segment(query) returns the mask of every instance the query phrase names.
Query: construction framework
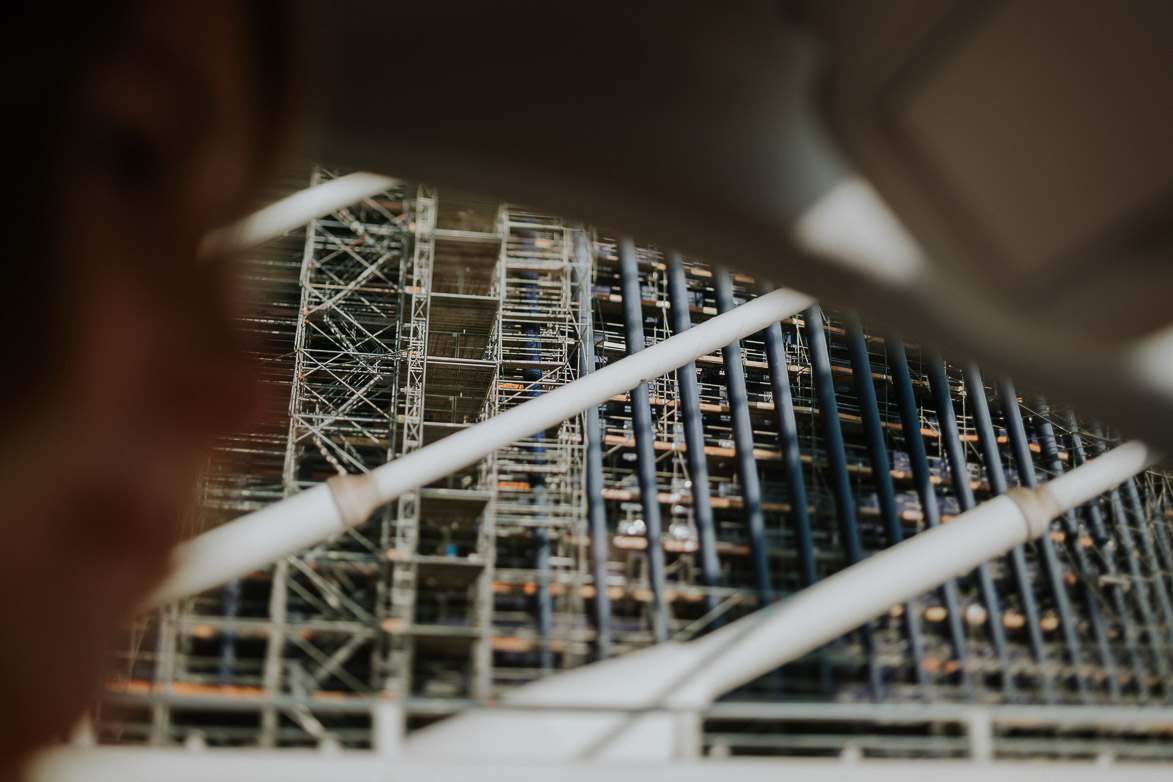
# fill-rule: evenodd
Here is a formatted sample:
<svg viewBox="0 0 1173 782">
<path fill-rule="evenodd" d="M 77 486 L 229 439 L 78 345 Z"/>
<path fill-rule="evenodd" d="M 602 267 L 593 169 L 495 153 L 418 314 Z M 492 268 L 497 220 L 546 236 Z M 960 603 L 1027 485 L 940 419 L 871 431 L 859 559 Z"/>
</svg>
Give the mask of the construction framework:
<svg viewBox="0 0 1173 782">
<path fill-rule="evenodd" d="M 851 315 L 816 307 L 501 451 L 438 484 L 406 493 L 358 528 L 227 585 L 146 616 L 130 629 L 126 653 L 111 661 L 110 684 L 96 722 L 101 741 L 165 746 L 197 741 L 229 746 L 371 746 L 373 704 L 391 698 L 405 707 L 409 727 L 422 726 L 552 672 L 704 631 L 787 595 L 1018 485 L 1029 487 L 1081 464 L 1114 442 L 1113 434 L 1036 394 L 1022 396 L 1007 379 L 988 385 L 976 367 L 948 365 L 932 351 L 868 328 Z M 261 305 L 247 321 L 269 382 L 290 404 L 257 431 L 225 439 L 205 475 L 197 526 L 207 528 L 343 473 L 371 470 L 708 319 L 767 290 L 753 279 L 530 210 L 412 184 L 398 187 L 322 218 L 263 249 L 253 264 Z M 741 690 L 707 716 L 705 745 L 712 754 L 834 754 L 847 742 L 867 753 L 954 756 L 968 746 L 951 731 L 962 711 L 914 720 L 907 710 L 929 702 L 937 708 L 1087 708 L 1099 721 L 1042 722 L 1029 730 L 1009 719 L 997 738 L 1014 756 L 1116 754 L 1146 758 L 1164 756 L 1148 738 L 1123 729 L 1124 706 L 1168 704 L 1173 695 L 1173 487 L 1167 474 L 1150 471 L 1056 522 L 1049 535 L 913 601 Z M 337 175 L 317 167 L 315 184 Z"/>
</svg>

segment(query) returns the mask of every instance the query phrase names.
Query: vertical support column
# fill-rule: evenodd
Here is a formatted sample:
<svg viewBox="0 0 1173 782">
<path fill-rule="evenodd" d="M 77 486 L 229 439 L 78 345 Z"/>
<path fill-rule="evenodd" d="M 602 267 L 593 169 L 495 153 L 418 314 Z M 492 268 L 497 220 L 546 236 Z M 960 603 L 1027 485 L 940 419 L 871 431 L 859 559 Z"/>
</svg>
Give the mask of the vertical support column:
<svg viewBox="0 0 1173 782">
<path fill-rule="evenodd" d="M 389 379 L 392 395 L 386 411 L 388 420 L 388 460 L 394 454 L 400 432 L 398 397 L 402 378 L 406 369 L 404 360 L 400 359 L 392 363 Z M 395 565 L 385 554 L 379 561 L 380 574 L 376 590 L 375 615 L 382 629 L 391 615 L 391 600 Z M 370 660 L 372 685 L 382 690 L 390 672 L 390 653 L 391 639 L 384 633 L 380 632 L 371 646 Z M 395 506 L 387 505 L 378 511 L 380 519 L 378 544 L 381 551 L 388 552 L 394 547 L 397 502 Z M 406 290 L 408 283 L 408 264 L 401 258 L 394 283 L 397 290 L 395 310 L 401 316 L 405 312 Z M 403 325 L 401 319 L 395 331 L 393 343 L 398 350 L 403 344 Z M 406 235 L 404 235 L 402 248 L 406 251 Z"/>
<path fill-rule="evenodd" d="M 971 487 L 963 446 L 960 438 L 952 396 L 943 360 L 936 351 L 928 350 L 926 354 L 925 362 L 940 428 L 940 438 L 944 445 L 953 487 L 962 511 L 970 510 L 977 504 Z M 1002 618 L 1002 607 L 989 563 L 983 563 L 976 570 L 980 590 L 987 614 L 987 628 L 1001 667 L 1003 689 L 1008 695 L 1011 687 L 1010 677 L 1006 673 L 1010 664 Z"/>
<path fill-rule="evenodd" d="M 834 503 L 839 526 L 841 546 L 848 566 L 860 561 L 862 554 L 846 459 L 846 451 L 841 429 L 829 351 L 824 330 L 822 310 L 817 304 L 804 312 L 813 376 L 826 448 Z M 881 698 L 882 686 L 876 661 L 872 627 L 869 623 L 861 629 L 865 652 L 867 656 L 873 697 Z"/>
<path fill-rule="evenodd" d="M 478 700 L 484 700 L 492 695 L 494 677 L 492 640 L 495 599 L 493 588 L 497 554 L 497 503 L 499 499 L 498 482 L 498 452 L 483 459 L 478 470 L 477 487 L 490 491 L 490 497 L 485 506 L 478 526 L 477 549 L 485 564 L 475 587 L 474 606 L 475 621 L 480 634 L 474 642 L 472 653 L 472 679 L 469 693 Z M 494 221 L 494 230 L 499 240 L 497 256 L 494 262 L 489 295 L 496 299 L 495 321 L 484 357 L 495 361 L 495 370 L 479 416 L 485 421 L 499 413 L 500 403 L 498 385 L 501 381 L 502 359 L 502 313 L 506 288 L 505 269 L 509 237 L 507 205 L 498 205 Z"/>
<path fill-rule="evenodd" d="M 311 302 L 311 272 L 314 262 L 315 235 L 317 230 L 317 221 L 311 221 L 307 227 L 299 278 L 300 299 L 295 335 L 294 382 L 289 404 L 290 419 L 283 470 L 283 495 L 287 497 L 298 491 L 298 465 L 302 449 L 296 429 L 296 417 L 300 407 L 301 384 L 297 381 L 306 374 L 307 327 Z M 272 699 L 281 693 L 286 639 L 286 614 L 289 573 L 288 559 L 284 558 L 275 564 L 272 577 L 268 613 L 269 627 L 261 679 L 262 688 L 267 698 Z M 270 705 L 261 709 L 259 737 L 259 746 L 267 748 L 276 746 L 276 738 L 280 720 L 277 710 Z M 321 170 L 315 169 L 311 178 L 311 184 L 316 186 L 322 182 Z"/>
<path fill-rule="evenodd" d="M 745 375 L 740 340 L 722 348 L 722 354 L 738 470 L 742 488 L 744 514 L 751 545 L 751 549 L 761 605 L 768 605 L 772 600 L 772 583 L 767 546 L 760 480 L 753 452 L 754 448 L 752 425 L 748 404 Z M 725 268 L 716 268 L 714 272 L 718 313 L 728 312 L 735 307 L 730 276 Z"/>
<path fill-rule="evenodd" d="M 280 694 L 283 669 L 283 654 L 286 641 L 287 599 L 289 572 L 289 564 L 287 559 L 282 559 L 274 567 L 269 605 L 269 635 L 262 674 L 262 687 L 267 697 L 274 698 Z M 266 748 L 276 747 L 280 719 L 276 709 L 270 705 L 262 709 L 259 740 L 260 746 Z"/>
<path fill-rule="evenodd" d="M 478 634 L 471 651 L 471 679 L 468 692 L 474 699 L 483 700 L 492 696 L 493 674 L 492 623 L 494 604 L 493 586 L 497 552 L 495 500 L 491 498 L 485 505 L 480 518 L 477 533 L 476 552 L 483 560 L 484 566 L 475 584 L 473 597 L 474 621 Z M 490 456 L 481 463 L 477 484 L 478 488 L 495 487 L 497 482 L 495 456 Z M 488 417 L 496 403 L 496 394 L 490 393 L 486 396 L 484 417 Z"/>
<path fill-rule="evenodd" d="M 941 523 L 938 499 L 933 485 L 921 428 L 919 410 L 916 402 L 902 336 L 898 334 L 890 334 L 885 340 L 906 444 L 924 517 L 929 528 L 936 527 Z M 973 694 L 972 676 L 968 669 L 968 655 L 963 621 L 961 615 L 959 587 L 956 580 L 950 580 L 943 585 L 942 592 L 948 614 L 950 638 L 960 669 L 960 681 L 971 698 Z"/>
<path fill-rule="evenodd" d="M 609 536 L 606 507 L 603 495 L 603 465 L 602 448 L 603 436 L 598 407 L 591 407 L 584 413 L 584 436 L 586 443 L 585 468 L 585 482 L 588 522 L 591 544 L 591 571 L 595 590 L 593 615 L 596 632 L 596 654 L 598 659 L 607 659 L 611 654 L 612 635 L 610 598 L 608 592 Z M 575 233 L 574 261 L 577 279 L 580 326 L 579 367 L 580 377 L 596 370 L 596 363 L 591 282 L 594 263 L 587 235 L 580 230 Z"/>
<path fill-rule="evenodd" d="M 483 700 L 491 697 L 493 676 L 493 652 L 492 645 L 493 581 L 496 553 L 495 521 L 491 501 L 486 506 L 480 521 L 477 540 L 477 553 L 483 558 L 485 565 L 476 582 L 473 600 L 475 626 L 478 634 L 471 651 L 471 680 L 469 684 L 469 693 L 474 699 Z"/>
<path fill-rule="evenodd" d="M 860 404 L 862 421 L 869 452 L 873 481 L 879 503 L 887 545 L 892 546 L 904 540 L 903 529 L 896 504 L 887 445 L 883 432 L 870 359 L 861 323 L 853 313 L 846 316 L 847 339 L 851 358 L 853 379 Z M 925 697 L 929 697 L 927 673 L 923 666 L 924 644 L 920 616 L 913 601 L 904 603 L 903 617 L 915 671 L 914 675 Z"/>
<path fill-rule="evenodd" d="M 404 405 L 401 456 L 422 448 L 428 341 L 428 331 L 435 241 L 434 230 L 436 221 L 437 195 L 434 189 L 421 184 L 413 203 L 415 234 L 410 270 L 410 289 L 406 381 L 403 391 Z M 410 633 L 415 617 L 417 566 L 414 560 L 418 544 L 420 513 L 420 496 L 417 490 L 404 493 L 398 498 L 394 542 L 396 560 L 392 573 L 390 617 L 392 630 L 388 666 L 389 681 L 383 682 L 383 688 L 404 699 L 410 696 L 415 641 Z"/>
<path fill-rule="evenodd" d="M 649 576 L 653 598 L 651 611 L 653 632 L 657 641 L 667 640 L 669 635 L 668 611 L 666 603 L 665 557 L 662 541 L 662 522 L 658 496 L 654 434 L 648 388 L 645 382 L 632 391 L 630 395 L 637 454 L 637 462 L 642 508 L 646 529 Z M 645 348 L 639 276 L 635 245 L 630 238 L 622 238 L 618 243 L 627 354 L 632 355 Z"/>
<path fill-rule="evenodd" d="M 158 657 L 155 664 L 153 680 L 154 686 L 161 691 L 175 679 L 176 646 L 177 638 L 176 628 L 178 611 L 176 605 L 167 605 L 156 612 L 158 625 L 156 646 Z M 166 701 L 160 700 L 151 705 L 151 728 L 149 743 L 153 746 L 162 746 L 169 742 L 171 706 Z"/>
<path fill-rule="evenodd" d="M 539 509 L 538 517 L 539 525 L 533 528 L 534 566 L 537 575 L 535 601 L 538 630 L 539 668 L 545 673 L 552 673 L 554 666 L 551 645 L 554 610 L 550 586 L 551 570 L 550 566 L 551 544 L 549 530 L 544 524 L 548 519 L 548 499 L 545 473 L 540 470 L 546 463 L 545 432 L 538 432 L 530 438 L 529 449 L 532 456 L 532 464 L 540 469 L 527 475 L 533 494 L 533 502 Z M 541 397 L 543 373 L 540 328 L 534 320 L 529 320 L 522 327 L 522 356 L 533 363 L 523 370 L 523 379 L 526 386 L 525 395 L 530 398 Z M 541 315 L 538 287 L 539 274 L 535 271 L 522 270 L 518 273 L 520 280 L 521 310 L 535 316 Z M 524 230 L 519 232 L 523 254 L 532 253 L 535 248 L 534 232 Z"/>
<path fill-rule="evenodd" d="M 545 675 L 554 671 L 554 660 L 551 643 L 554 621 L 554 607 L 550 588 L 551 576 L 551 568 L 550 564 L 551 548 L 549 529 L 543 526 L 534 527 L 534 566 L 537 573 L 537 588 L 535 597 L 538 631 L 539 668 Z M 535 489 L 539 496 L 545 494 L 545 486 Z"/>
<path fill-rule="evenodd" d="M 968 714 L 965 721 L 970 750 L 970 760 L 976 763 L 985 763 L 994 760 L 994 730 L 993 721 L 988 711 L 976 709 Z"/>
<path fill-rule="evenodd" d="M 1116 662 L 1110 648 L 1110 642 L 1096 596 L 1088 587 L 1095 575 L 1086 551 L 1080 542 L 1083 532 L 1073 511 L 1067 511 L 1061 517 L 1069 552 L 1074 560 L 1082 583 L 1088 621 L 1092 627 L 1110 693 L 1114 700 L 1119 700 L 1121 694 L 1116 668 Z M 1034 402 L 1040 413 L 1035 419 L 1035 428 L 1045 465 L 1056 478 L 1064 471 L 1053 426 L 1043 413 L 1046 409 L 1046 401 L 1039 395 Z"/>
<path fill-rule="evenodd" d="M 1037 540 L 1044 572 L 1054 598 L 1069 661 L 1074 670 L 1073 676 L 1080 698 L 1085 701 L 1089 698 L 1086 678 L 1082 673 L 1082 657 L 1069 597 L 1061 572 L 1061 568 L 1053 542 L 1048 533 Z M 1014 388 L 1010 380 L 1004 379 L 999 384 L 999 394 L 1002 400 L 1008 433 L 1023 486 L 1033 489 L 1037 484 L 1034 464 Z"/>
<path fill-rule="evenodd" d="M 300 294 L 295 320 L 294 364 L 282 488 L 286 497 L 306 489 L 331 473 L 364 472 L 386 462 L 395 452 L 398 376 L 402 341 L 405 234 L 401 194 L 395 189 L 340 209 L 307 224 L 299 278 Z M 275 592 L 287 589 L 293 623 L 308 618 L 304 609 L 315 591 L 326 599 L 335 620 L 365 622 L 381 631 L 373 641 L 358 634 L 328 655 L 329 666 L 315 660 L 312 674 L 302 664 L 322 651 L 301 627 L 272 632 L 265 675 L 277 694 L 332 673 L 362 672 L 348 679 L 357 689 L 382 687 L 388 655 L 389 605 L 393 566 L 386 555 L 391 549 L 391 508 L 384 508 L 362 529 L 288 557 L 287 564 L 297 570 L 278 569 L 272 587 Z M 342 550 L 364 561 L 364 565 L 381 574 L 352 590 L 346 576 L 333 568 L 316 569 L 316 561 L 331 559 Z M 263 706 L 266 736 L 277 724 L 276 711 Z M 315 185 L 331 175 L 319 167 L 313 174 Z M 308 676 L 283 682 L 294 673 Z M 307 579 L 313 584 L 308 593 L 303 585 Z"/>
<path fill-rule="evenodd" d="M 1109 539 L 1109 534 L 1098 502 L 1091 502 L 1085 507 L 1096 545 L 1105 545 Z M 1074 459 L 1076 466 L 1081 466 L 1086 463 L 1087 457 L 1080 428 L 1074 413 L 1069 411 L 1067 422 L 1071 435 L 1071 441 L 1074 454 Z"/>
<path fill-rule="evenodd" d="M 719 605 L 718 596 L 710 589 L 720 584 L 720 567 L 716 549 L 716 525 L 709 494 L 710 487 L 696 366 L 695 362 L 690 362 L 676 371 L 679 400 L 683 417 L 687 462 L 690 475 L 693 513 L 698 535 L 702 580 L 710 590 L 706 595 L 706 609 L 713 612 Z M 674 334 L 679 334 L 691 328 L 688 293 L 682 258 L 678 252 L 670 251 L 666 257 L 671 319 Z"/>
<path fill-rule="evenodd" d="M 978 369 L 975 365 L 967 365 L 964 371 L 966 386 L 973 408 L 979 443 L 985 463 L 992 494 L 998 496 L 1005 493 L 1008 488 L 995 432 L 989 410 L 985 387 Z M 1009 554 L 1023 612 L 1026 618 L 1026 627 L 1032 654 L 1039 668 L 1039 676 L 1046 701 L 1053 704 L 1055 697 L 1052 676 L 1042 637 L 1039 614 L 1026 564 L 1025 553 L 1022 546 L 1016 546 Z"/>
<path fill-rule="evenodd" d="M 806 325 L 816 392 L 819 404 L 819 415 L 822 425 L 831 475 L 832 491 L 840 529 L 841 544 L 848 564 L 856 564 L 862 557 L 849 476 L 847 471 L 846 452 L 838 415 L 838 409 L 828 347 L 824 331 L 822 309 L 817 304 L 805 311 L 804 317 Z"/>
<path fill-rule="evenodd" d="M 504 241 L 500 258 L 502 299 L 498 326 L 502 381 L 498 386 L 498 407 L 503 410 L 537 397 L 574 379 L 578 373 L 577 358 L 571 351 L 581 341 L 572 233 L 560 219 L 514 206 L 501 207 Z M 557 636 L 557 608 L 581 600 L 577 581 L 569 569 L 576 558 L 563 556 L 573 544 L 573 532 L 586 522 L 586 509 L 578 482 L 582 472 L 582 422 L 576 416 L 546 430 L 516 441 L 497 453 L 498 476 L 511 476 L 508 485 L 496 486 L 497 524 L 510 534 L 524 536 L 532 545 L 527 568 L 533 575 L 530 611 L 536 622 L 535 644 L 536 668 L 543 674 L 574 663 L 578 648 L 573 639 Z M 553 584 L 575 587 L 558 593 Z"/>
<path fill-rule="evenodd" d="M 228 623 L 221 634 L 221 645 L 218 666 L 218 680 L 221 685 L 232 685 L 236 664 L 236 635 L 231 623 L 239 615 L 242 585 L 241 579 L 233 579 L 222 587 L 222 616 Z"/>
<path fill-rule="evenodd" d="M 766 348 L 766 355 L 779 434 L 779 444 L 790 493 L 792 519 L 794 523 L 802 586 L 811 586 L 817 579 L 807 495 L 801 460 L 797 423 L 795 415 L 789 375 L 789 367 L 780 324 L 774 323 L 763 332 Z M 763 283 L 760 290 L 764 294 L 773 290 L 773 286 Z"/>
<path fill-rule="evenodd" d="M 372 734 L 371 741 L 373 751 L 382 758 L 390 759 L 402 754 L 405 726 L 404 707 L 400 704 L 384 701 L 379 701 L 371 709 Z"/>
</svg>

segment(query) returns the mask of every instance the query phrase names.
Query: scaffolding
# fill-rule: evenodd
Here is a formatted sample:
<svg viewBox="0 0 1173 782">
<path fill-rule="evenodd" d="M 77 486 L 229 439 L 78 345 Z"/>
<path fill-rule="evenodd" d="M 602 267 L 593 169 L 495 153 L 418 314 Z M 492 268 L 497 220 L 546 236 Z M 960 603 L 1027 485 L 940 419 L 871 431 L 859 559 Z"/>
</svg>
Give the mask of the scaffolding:
<svg viewBox="0 0 1173 782">
<path fill-rule="evenodd" d="M 392 698 L 406 706 L 409 728 L 416 728 L 550 673 L 717 626 L 810 584 L 1017 485 L 1029 486 L 1082 464 L 1117 438 L 1049 399 L 941 360 L 934 352 L 860 323 L 849 313 L 816 307 L 503 450 L 438 483 L 404 495 L 356 530 L 135 623 L 112 671 L 98 726 L 103 741 L 170 745 L 198 738 L 223 745 L 366 747 L 371 740 L 371 703 Z M 198 517 L 204 529 L 343 473 L 370 470 L 666 338 L 765 291 L 756 280 L 528 209 L 412 184 L 329 215 L 264 250 L 253 267 L 264 292 L 248 321 L 267 381 L 289 398 L 288 411 L 257 430 L 225 438 L 205 474 Z M 829 723 L 838 704 L 852 733 L 874 715 L 878 725 L 905 705 L 1082 708 L 1167 704 L 1173 696 L 1173 487 L 1167 474 L 1151 471 L 1053 524 L 1050 535 L 890 611 L 888 615 L 745 687 L 711 714 L 704 744 L 713 753 L 825 754 L 837 739 L 793 727 L 809 711 Z M 962 744 L 918 735 L 909 753 L 957 754 Z M 739 708 L 748 699 L 770 701 L 774 710 Z M 1061 730 L 1035 745 L 1058 747 Z M 1110 725 L 1095 740 L 1111 745 Z M 318 167 L 313 183 L 335 175 Z"/>
</svg>

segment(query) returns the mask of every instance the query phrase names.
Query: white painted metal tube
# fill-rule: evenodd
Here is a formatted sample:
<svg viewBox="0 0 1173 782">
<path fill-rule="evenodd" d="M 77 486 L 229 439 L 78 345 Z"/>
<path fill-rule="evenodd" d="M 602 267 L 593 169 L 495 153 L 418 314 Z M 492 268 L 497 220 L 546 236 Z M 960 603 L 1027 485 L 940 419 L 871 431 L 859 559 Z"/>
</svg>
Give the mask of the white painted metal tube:
<svg viewBox="0 0 1173 782">
<path fill-rule="evenodd" d="M 217 252 L 239 252 L 279 237 L 315 219 L 384 191 L 399 184 L 398 179 L 362 172 L 357 172 L 332 179 L 294 194 L 274 203 L 235 223 L 212 232 L 205 237 L 201 248 L 202 254 Z"/>
<path fill-rule="evenodd" d="M 363 522 L 378 507 L 406 492 L 429 484 L 474 463 L 498 449 L 550 427 L 589 408 L 762 329 L 813 304 L 812 298 L 781 288 L 624 359 L 524 403 L 486 421 L 384 465 L 365 475 L 336 476 L 329 482 L 203 534 L 178 548 L 172 575 L 148 600 L 143 608 L 153 607 L 212 587 L 266 565 L 289 553 L 329 538 Z"/>
</svg>

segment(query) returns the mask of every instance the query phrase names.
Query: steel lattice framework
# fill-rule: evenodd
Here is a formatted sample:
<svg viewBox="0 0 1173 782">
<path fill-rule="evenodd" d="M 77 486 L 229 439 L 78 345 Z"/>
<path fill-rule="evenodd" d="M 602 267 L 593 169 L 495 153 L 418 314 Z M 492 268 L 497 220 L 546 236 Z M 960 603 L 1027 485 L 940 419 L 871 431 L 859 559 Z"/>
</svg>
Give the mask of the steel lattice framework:
<svg viewBox="0 0 1173 782">
<path fill-rule="evenodd" d="M 389 698 L 405 707 L 410 728 L 494 698 L 527 681 L 741 616 L 1019 485 L 1041 483 L 1091 460 L 1115 440 L 1111 433 L 1042 396 L 1016 389 L 831 309 L 813 308 L 678 371 L 506 448 L 443 481 L 406 494 L 357 529 L 158 614 L 133 629 L 129 655 L 117 662 L 109 709 L 98 723 L 103 739 L 168 745 L 198 737 L 225 745 L 304 746 L 330 742 L 367 747 L 373 704 Z M 203 524 L 216 524 L 340 474 L 367 471 L 543 394 L 762 293 L 755 280 L 523 208 L 412 183 L 330 214 L 268 248 L 254 281 L 266 289 L 246 327 L 260 336 L 266 378 L 290 396 L 279 426 L 226 438 L 203 483 Z M 880 724 L 911 703 L 1000 704 L 999 720 L 1020 707 L 1126 707 L 1167 703 L 1173 695 L 1173 492 L 1168 475 L 1152 470 L 1053 522 L 1050 535 L 920 597 L 749 687 L 753 697 L 792 702 L 773 711 L 724 704 L 710 715 L 704 745 L 714 752 L 826 753 L 836 740 L 834 730 L 795 730 L 806 713 L 827 724 L 826 698 L 852 702 L 843 724 L 875 724 L 865 751 L 884 752 Z M 960 751 L 926 736 L 908 740 L 909 754 Z M 1058 747 L 1063 730 L 1048 727 L 1037 738 Z M 1096 747 L 1117 746 L 1105 726 Z M 316 168 L 314 183 L 334 175 Z"/>
</svg>

